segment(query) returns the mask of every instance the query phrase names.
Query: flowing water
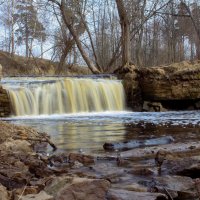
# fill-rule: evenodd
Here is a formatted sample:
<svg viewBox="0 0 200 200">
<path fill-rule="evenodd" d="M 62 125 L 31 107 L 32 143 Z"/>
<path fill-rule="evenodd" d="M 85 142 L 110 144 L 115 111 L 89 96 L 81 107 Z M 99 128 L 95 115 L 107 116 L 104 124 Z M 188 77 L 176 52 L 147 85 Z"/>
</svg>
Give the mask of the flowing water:
<svg viewBox="0 0 200 200">
<path fill-rule="evenodd" d="M 126 110 L 124 101 L 124 92 L 121 82 L 116 80 L 101 79 L 95 80 L 93 79 L 64 78 L 60 79 L 3 79 L 4 86 L 9 91 L 13 106 L 13 116 L 5 119 L 19 125 L 27 125 L 35 128 L 42 132 L 48 132 L 57 146 L 59 151 L 72 151 L 77 152 L 80 148 L 89 153 L 99 153 L 103 152 L 103 144 L 106 142 L 113 142 L 126 141 L 132 139 L 144 139 L 170 135 L 177 141 L 194 141 L 200 139 L 200 114 L 198 111 L 188 112 L 171 112 L 159 113 L 131 112 Z"/>
<path fill-rule="evenodd" d="M 37 115 L 48 114 L 46 115 L 57 114 L 73 113 L 84 112 L 93 112 L 123 110 L 125 109 L 125 103 L 123 87 L 120 81 L 114 80 L 100 79 L 66 78 L 62 78 L 58 79 L 54 79 L 46 80 L 38 79 L 21 80 L 12 84 L 12 85 L 5 81 L 3 82 L 8 84 L 5 86 L 8 90 L 11 101 L 12 102 L 13 114 L 17 116 L 32 115 Z"/>
</svg>

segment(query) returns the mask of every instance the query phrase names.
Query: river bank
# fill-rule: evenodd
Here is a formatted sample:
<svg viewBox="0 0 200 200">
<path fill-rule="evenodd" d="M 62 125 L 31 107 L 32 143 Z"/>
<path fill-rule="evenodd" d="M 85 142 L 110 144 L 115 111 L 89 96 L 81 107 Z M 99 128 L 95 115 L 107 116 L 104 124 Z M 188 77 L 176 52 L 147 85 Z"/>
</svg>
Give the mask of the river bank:
<svg viewBox="0 0 200 200">
<path fill-rule="evenodd" d="M 41 199 L 45 200 L 54 199 L 64 199 L 73 200 L 78 199 L 82 200 L 89 199 L 95 200 L 96 199 L 120 200 L 137 199 L 170 199 L 174 198 L 183 200 L 186 199 L 199 199 L 199 185 L 200 159 L 199 154 L 200 146 L 200 142 L 174 142 L 170 140 L 170 144 L 163 144 L 151 147 L 146 146 L 126 151 L 105 152 L 102 154 L 87 154 L 81 151 L 74 153 L 67 152 L 59 153 L 59 151 L 47 153 L 48 140 L 44 141 L 48 138 L 47 134 L 39 132 L 31 128 L 19 126 L 4 122 L 0 122 L 0 128 L 1 132 L 0 139 L 1 144 L 0 149 L 1 154 L 0 171 L 0 195 L 2 199 L 21 199 L 25 200 L 32 199 Z"/>
</svg>

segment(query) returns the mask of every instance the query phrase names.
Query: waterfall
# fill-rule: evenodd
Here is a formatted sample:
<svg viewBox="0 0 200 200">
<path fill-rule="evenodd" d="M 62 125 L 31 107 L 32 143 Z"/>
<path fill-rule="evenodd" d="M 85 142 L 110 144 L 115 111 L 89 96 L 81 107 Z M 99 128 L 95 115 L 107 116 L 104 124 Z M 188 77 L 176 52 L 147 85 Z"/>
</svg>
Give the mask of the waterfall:
<svg viewBox="0 0 200 200">
<path fill-rule="evenodd" d="M 9 94 L 12 106 L 13 114 L 17 116 L 29 115 L 56 114 L 76 113 L 81 112 L 91 112 L 114 111 L 121 111 L 125 109 L 125 104 L 124 91 L 122 83 L 118 80 L 98 79 L 71 78 L 65 78 L 60 80 L 56 80 L 52 82 L 41 82 L 26 84 L 21 85 L 17 87 L 13 87 L 5 86 Z"/>
</svg>

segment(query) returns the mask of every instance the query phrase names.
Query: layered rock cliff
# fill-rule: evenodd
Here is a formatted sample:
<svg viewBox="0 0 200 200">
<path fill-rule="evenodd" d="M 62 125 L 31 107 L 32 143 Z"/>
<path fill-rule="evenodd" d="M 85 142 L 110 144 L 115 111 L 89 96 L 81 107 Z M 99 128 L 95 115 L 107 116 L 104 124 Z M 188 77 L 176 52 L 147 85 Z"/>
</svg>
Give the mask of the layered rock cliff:
<svg viewBox="0 0 200 200">
<path fill-rule="evenodd" d="M 137 111 L 141 111 L 142 107 L 141 88 L 140 90 L 139 79 L 140 81 L 139 73 L 139 69 L 133 65 L 129 66 L 126 66 L 122 68 L 117 72 L 118 76 L 118 78 L 122 80 L 123 82 L 124 87 L 126 96 L 127 107 L 130 109 Z"/>
<path fill-rule="evenodd" d="M 118 72 L 119 74 L 119 78 L 123 80 L 124 86 L 126 93 L 128 107 L 130 107 L 134 110 L 141 111 L 155 111 L 178 110 L 187 110 L 200 109 L 200 61 L 193 62 L 185 61 L 180 63 L 175 63 L 171 65 L 167 66 L 151 67 L 142 68 L 138 68 L 134 66 L 126 66 Z"/>
<path fill-rule="evenodd" d="M 173 100 L 186 99 L 184 100 L 191 99 L 200 99 L 200 61 L 193 64 L 185 61 L 180 63 L 167 66 L 160 67 L 142 68 L 140 71 L 140 78 L 142 91 L 144 99 L 153 100 Z"/>
<path fill-rule="evenodd" d="M 140 79 L 142 96 L 144 101 L 153 102 L 154 104 L 159 102 L 165 107 L 169 109 L 175 110 L 184 109 L 182 110 L 189 109 L 199 109 L 200 107 L 200 60 L 193 63 L 185 61 L 180 63 L 176 63 L 168 66 L 164 66 L 147 68 L 141 68 L 139 72 L 140 74 Z M 145 102 L 143 108 L 147 106 L 148 102 Z"/>
</svg>

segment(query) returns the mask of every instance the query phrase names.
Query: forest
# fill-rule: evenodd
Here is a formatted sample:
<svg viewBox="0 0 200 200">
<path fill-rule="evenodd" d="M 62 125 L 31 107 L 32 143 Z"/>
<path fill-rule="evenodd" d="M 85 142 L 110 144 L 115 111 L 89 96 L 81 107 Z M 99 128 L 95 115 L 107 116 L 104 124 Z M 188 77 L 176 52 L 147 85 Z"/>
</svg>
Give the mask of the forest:
<svg viewBox="0 0 200 200">
<path fill-rule="evenodd" d="M 25 56 L 27 59 L 32 58 L 46 58 L 59 63 L 57 70 L 58 73 L 63 67 L 65 63 L 72 65 L 88 66 L 92 73 L 111 73 L 124 64 L 131 63 L 139 67 L 145 67 L 165 65 L 186 60 L 194 60 L 200 58 L 200 2 L 197 0 L 190 1 L 184 0 L 133 0 L 100 0 L 41 0 L 0 0 L 0 25 L 1 29 L 0 38 L 0 48 L 2 51 L 9 52 L 10 56 L 17 55 Z"/>
</svg>

